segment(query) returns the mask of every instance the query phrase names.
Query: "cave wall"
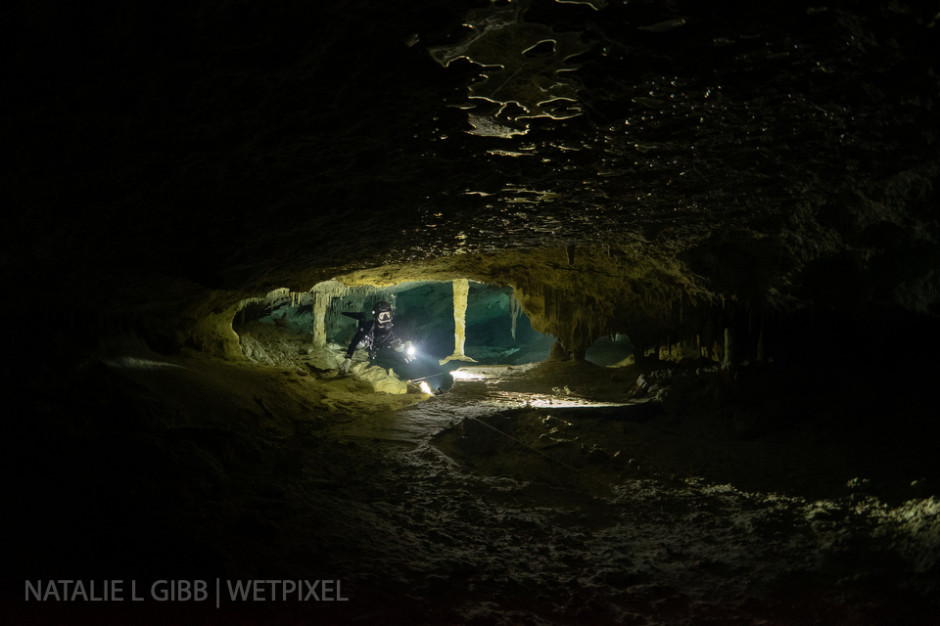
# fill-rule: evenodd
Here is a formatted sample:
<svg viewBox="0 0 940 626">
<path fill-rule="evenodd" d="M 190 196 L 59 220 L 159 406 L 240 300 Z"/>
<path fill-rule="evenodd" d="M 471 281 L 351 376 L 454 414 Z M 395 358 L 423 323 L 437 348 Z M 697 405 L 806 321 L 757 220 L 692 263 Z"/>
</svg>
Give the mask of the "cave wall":
<svg viewBox="0 0 940 626">
<path fill-rule="evenodd" d="M 668 259 L 665 253 L 643 256 L 637 247 L 579 246 L 500 251 L 484 255 L 460 255 L 407 264 L 360 270 L 338 277 L 349 284 L 377 284 L 420 277 L 438 280 L 466 277 L 482 282 L 510 287 L 535 331 L 555 336 L 568 352 L 582 357 L 588 348 L 599 338 L 617 333 L 626 334 L 640 345 L 647 345 L 673 334 L 678 342 L 681 329 L 694 327 L 695 319 L 693 312 L 695 306 L 707 307 L 720 299 L 705 290 L 690 276 L 684 275 L 682 264 Z"/>
<path fill-rule="evenodd" d="M 10 98 L 2 129 L 17 163 L 0 174 L 16 216 L 3 231 L 2 279 L 10 299 L 36 292 L 52 295 L 58 306 L 5 311 L 7 322 L 68 355 L 192 349 L 230 359 L 239 357 L 231 322 L 243 302 L 282 288 L 301 292 L 332 278 L 386 285 L 406 280 L 466 278 L 511 287 L 537 330 L 557 337 L 567 352 L 581 355 L 597 337 L 623 332 L 643 348 L 692 341 L 712 350 L 732 328 L 744 355 L 788 348 L 771 327 L 803 324 L 800 311 L 868 320 L 881 310 L 894 328 L 901 312 L 935 317 L 940 310 L 940 258 L 937 251 L 936 16 L 921 6 L 741 6 L 729 11 L 694 3 L 609 3 L 600 10 L 551 2 L 520 22 L 510 15 L 507 29 L 579 33 L 582 55 L 568 69 L 583 114 L 568 120 L 517 121 L 518 136 L 494 138 L 468 132 L 469 97 L 479 93 L 480 69 L 454 62 L 442 67 L 429 52 L 460 40 L 468 9 L 463 3 L 356 3 L 362 11 L 294 2 L 275 12 L 237 3 L 126 7 L 120 12 L 21 2 L 10 5 Z M 31 354 L 30 340 L 17 337 L 16 353 Z M 659 32 L 638 29 L 642 23 L 676 25 Z"/>
</svg>

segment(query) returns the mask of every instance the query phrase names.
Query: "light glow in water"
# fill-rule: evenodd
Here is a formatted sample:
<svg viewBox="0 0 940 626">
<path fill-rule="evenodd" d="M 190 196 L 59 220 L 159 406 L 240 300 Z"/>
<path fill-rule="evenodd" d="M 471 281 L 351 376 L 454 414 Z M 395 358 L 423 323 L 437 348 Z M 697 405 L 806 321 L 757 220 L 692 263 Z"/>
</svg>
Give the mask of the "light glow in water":
<svg viewBox="0 0 940 626">
<path fill-rule="evenodd" d="M 470 371 L 462 369 L 457 369 L 450 372 L 451 377 L 456 381 L 481 381 L 487 379 L 482 373 Z"/>
<path fill-rule="evenodd" d="M 521 407 L 538 408 L 570 408 L 593 407 L 610 407 L 625 406 L 636 403 L 630 402 L 618 402 L 596 401 L 586 398 L 574 396 L 545 394 L 521 392 L 498 391 L 490 394 L 479 403 L 490 406 L 517 408 Z"/>
</svg>

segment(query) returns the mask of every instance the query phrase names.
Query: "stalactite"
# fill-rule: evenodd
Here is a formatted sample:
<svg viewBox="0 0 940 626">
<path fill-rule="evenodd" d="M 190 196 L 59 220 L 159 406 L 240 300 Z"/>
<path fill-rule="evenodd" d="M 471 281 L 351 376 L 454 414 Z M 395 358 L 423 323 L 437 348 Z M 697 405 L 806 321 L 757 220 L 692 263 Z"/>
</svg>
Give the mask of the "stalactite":
<svg viewBox="0 0 940 626">
<path fill-rule="evenodd" d="M 509 295 L 509 305 L 511 320 L 511 334 L 514 341 L 516 340 L 517 322 L 518 318 L 522 312 L 522 308 L 521 305 L 515 297 L 514 292 Z"/>
<path fill-rule="evenodd" d="M 365 298 L 377 292 L 376 288 L 369 286 L 350 286 L 335 280 L 329 280 L 317 284 L 309 291 L 314 301 L 313 341 L 315 345 L 327 345 L 327 330 L 335 321 L 338 314 L 337 309 L 337 303 L 350 296 Z"/>
</svg>

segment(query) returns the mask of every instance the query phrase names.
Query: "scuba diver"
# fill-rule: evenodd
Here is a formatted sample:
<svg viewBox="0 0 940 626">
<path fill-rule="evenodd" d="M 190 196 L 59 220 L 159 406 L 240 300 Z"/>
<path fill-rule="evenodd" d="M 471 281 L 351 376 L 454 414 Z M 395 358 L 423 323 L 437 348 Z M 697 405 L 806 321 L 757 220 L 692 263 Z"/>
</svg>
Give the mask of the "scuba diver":
<svg viewBox="0 0 940 626">
<path fill-rule="evenodd" d="M 404 342 L 394 333 L 391 307 L 388 302 L 379 301 L 373 307 L 371 320 L 364 320 L 361 313 L 343 313 L 359 320 L 357 331 L 346 352 L 344 360 L 340 366 L 340 372 L 348 373 L 352 364 L 352 357 L 357 349 L 368 349 L 370 361 L 375 361 L 378 353 L 391 350 L 397 353 L 401 353 L 400 358 L 406 363 L 410 363 L 415 357 L 411 349 L 411 341 Z"/>
</svg>

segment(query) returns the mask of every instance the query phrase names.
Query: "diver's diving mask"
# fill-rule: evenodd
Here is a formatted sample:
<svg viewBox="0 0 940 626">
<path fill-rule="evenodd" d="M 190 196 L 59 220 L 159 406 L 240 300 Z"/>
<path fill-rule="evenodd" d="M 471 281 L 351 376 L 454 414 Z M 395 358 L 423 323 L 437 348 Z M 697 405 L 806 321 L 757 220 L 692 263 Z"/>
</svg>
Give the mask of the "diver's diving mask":
<svg viewBox="0 0 940 626">
<path fill-rule="evenodd" d="M 376 320 L 381 324 L 385 324 L 390 323 L 392 319 L 392 315 L 390 311 L 380 311 L 376 316 Z"/>
</svg>

